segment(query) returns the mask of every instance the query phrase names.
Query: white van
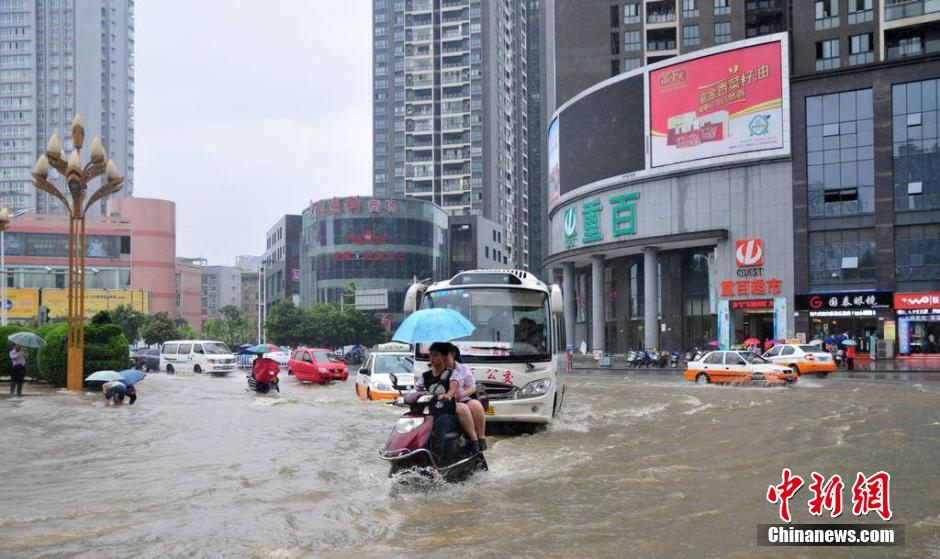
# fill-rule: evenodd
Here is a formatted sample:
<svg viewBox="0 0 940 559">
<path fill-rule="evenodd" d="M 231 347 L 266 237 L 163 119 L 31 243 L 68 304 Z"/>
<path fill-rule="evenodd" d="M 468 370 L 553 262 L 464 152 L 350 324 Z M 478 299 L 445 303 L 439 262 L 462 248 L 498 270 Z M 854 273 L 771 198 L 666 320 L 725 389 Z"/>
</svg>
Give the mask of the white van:
<svg viewBox="0 0 940 559">
<path fill-rule="evenodd" d="M 162 345 L 159 368 L 168 373 L 201 373 L 224 374 L 236 369 L 237 364 L 236 359 L 229 348 L 223 342 L 204 340 L 175 340 L 166 342 Z"/>
</svg>

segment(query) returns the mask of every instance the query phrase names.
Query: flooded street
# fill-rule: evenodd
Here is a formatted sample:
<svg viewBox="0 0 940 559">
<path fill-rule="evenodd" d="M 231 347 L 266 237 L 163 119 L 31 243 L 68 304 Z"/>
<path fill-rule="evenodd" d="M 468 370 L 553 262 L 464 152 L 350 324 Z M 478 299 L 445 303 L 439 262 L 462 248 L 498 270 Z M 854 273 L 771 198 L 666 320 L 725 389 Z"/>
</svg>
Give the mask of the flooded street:
<svg viewBox="0 0 940 559">
<path fill-rule="evenodd" d="M 352 381 L 327 387 L 284 381 L 280 395 L 258 396 L 244 391 L 244 378 L 171 377 L 154 373 L 140 384 L 140 398 L 135 406 L 104 407 L 100 395 L 55 393 L 0 400 L 0 466 L 7 476 L 0 488 L 0 557 L 275 557 L 752 557 L 940 557 L 940 379 L 898 381 L 857 378 L 802 379 L 791 389 L 736 388 L 692 385 L 675 376 L 572 376 L 562 418 L 534 435 L 490 437 L 489 470 L 460 485 L 432 484 L 417 488 L 397 488 L 387 479 L 388 465 L 377 456 L 402 409 L 356 400 Z M 845 479 L 845 513 L 836 522 L 882 522 L 874 513 L 863 520 L 851 515 L 851 486 L 857 473 L 889 472 L 893 523 L 907 526 L 904 547 L 757 547 L 756 524 L 779 522 L 776 506 L 765 501 L 768 485 L 779 484 L 785 466 L 809 481 L 811 471 Z M 789 502 L 796 522 L 828 522 L 807 514 L 808 484 Z"/>
</svg>

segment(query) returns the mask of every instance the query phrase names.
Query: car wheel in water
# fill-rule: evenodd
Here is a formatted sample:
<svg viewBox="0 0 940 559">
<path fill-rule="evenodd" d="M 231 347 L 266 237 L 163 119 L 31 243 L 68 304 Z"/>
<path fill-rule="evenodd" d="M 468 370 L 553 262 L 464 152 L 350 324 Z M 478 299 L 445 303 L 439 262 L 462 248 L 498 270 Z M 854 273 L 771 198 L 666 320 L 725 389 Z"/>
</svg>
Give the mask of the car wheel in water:
<svg viewBox="0 0 940 559">
<path fill-rule="evenodd" d="M 202 370 L 200 366 L 199 365 L 195 365 L 193 371 L 193 372 L 197 374 L 201 374 L 202 372 Z"/>
<path fill-rule="evenodd" d="M 798 365 L 794 364 L 790 364 L 789 366 L 793 371 L 795 373 L 798 375 L 802 375 L 802 373 L 799 368 Z"/>
<path fill-rule="evenodd" d="M 167 365 L 166 368 L 166 372 L 169 374 L 174 374 L 175 372 L 175 371 L 172 365 Z"/>
<path fill-rule="evenodd" d="M 366 399 L 371 401 L 373 399 L 371 393 L 371 389 L 367 387 L 366 394 Z"/>
<path fill-rule="evenodd" d="M 696 377 L 695 380 L 696 384 L 700 384 L 702 385 L 709 384 L 710 380 L 707 374 L 703 373 L 699 373 Z"/>
<path fill-rule="evenodd" d="M 150 370 L 148 365 L 146 363 L 142 363 L 139 368 L 141 372 L 147 373 Z"/>
</svg>

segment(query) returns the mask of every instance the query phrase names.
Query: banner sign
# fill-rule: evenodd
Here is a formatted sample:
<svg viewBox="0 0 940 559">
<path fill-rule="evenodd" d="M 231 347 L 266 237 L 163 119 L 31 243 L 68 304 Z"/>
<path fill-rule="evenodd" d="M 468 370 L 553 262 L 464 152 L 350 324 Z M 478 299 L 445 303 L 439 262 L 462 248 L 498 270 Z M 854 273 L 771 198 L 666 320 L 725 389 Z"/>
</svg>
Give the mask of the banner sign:
<svg viewBox="0 0 940 559">
<path fill-rule="evenodd" d="M 874 308 L 887 308 L 891 306 L 892 300 L 890 292 L 872 291 L 862 292 L 835 292 L 811 294 L 799 294 L 795 296 L 795 305 L 797 310 L 801 311 L 870 310 Z"/>
<path fill-rule="evenodd" d="M 559 142 L 559 121 L 557 117 L 549 124 L 548 133 L 547 145 L 548 157 L 548 182 L 549 204 L 553 204 L 560 197 L 560 165 Z"/>
<path fill-rule="evenodd" d="M 779 40 L 727 51 L 671 65 L 649 72 L 649 83 L 651 166 L 655 167 L 719 156 L 763 150 L 784 148 L 782 50 Z"/>
<path fill-rule="evenodd" d="M 85 318 L 90 318 L 100 311 L 105 310 L 112 310 L 122 305 L 130 306 L 134 309 L 149 314 L 149 292 L 138 290 L 120 290 L 86 289 L 85 293 L 84 312 Z M 68 316 L 68 291 L 64 289 L 42 289 L 42 304 L 49 308 L 49 318 L 63 318 Z"/>
<path fill-rule="evenodd" d="M 894 308 L 906 310 L 923 309 L 929 309 L 940 308 L 940 292 L 922 292 L 920 293 L 899 293 L 894 295 Z"/>
</svg>

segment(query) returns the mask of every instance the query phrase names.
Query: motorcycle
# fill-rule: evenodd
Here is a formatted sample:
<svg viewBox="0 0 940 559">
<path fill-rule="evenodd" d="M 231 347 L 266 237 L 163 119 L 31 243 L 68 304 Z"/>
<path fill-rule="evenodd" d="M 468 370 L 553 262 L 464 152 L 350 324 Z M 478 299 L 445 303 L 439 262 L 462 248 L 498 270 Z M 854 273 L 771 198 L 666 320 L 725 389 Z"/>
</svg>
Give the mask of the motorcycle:
<svg viewBox="0 0 940 559">
<path fill-rule="evenodd" d="M 675 368 L 679 368 L 680 359 L 680 355 L 678 351 L 672 351 L 668 356 L 668 362 L 670 367 Z"/>
<path fill-rule="evenodd" d="M 486 459 L 481 451 L 471 449 L 470 441 L 460 426 L 456 415 L 447 413 L 432 415 L 432 408 L 440 404 L 437 395 L 419 392 L 409 392 L 399 399 L 399 405 L 407 406 L 410 410 L 399 418 L 384 448 L 378 452 L 380 457 L 390 463 L 389 477 L 409 470 L 424 474 L 437 473 L 447 482 L 457 482 L 465 480 L 478 471 L 488 471 Z M 397 379 L 391 374 L 393 386 L 397 387 Z"/>
<path fill-rule="evenodd" d="M 644 350 L 637 350 L 633 359 L 630 363 L 631 367 L 637 369 L 644 366 L 648 367 L 651 366 L 651 362 L 650 353 Z"/>
<path fill-rule="evenodd" d="M 246 374 L 246 378 L 248 386 L 246 390 L 255 392 L 261 394 L 269 393 L 272 389 L 280 393 L 279 386 L 279 376 L 280 367 L 277 362 L 269 358 L 260 358 L 255 360 L 252 371 Z"/>
</svg>

